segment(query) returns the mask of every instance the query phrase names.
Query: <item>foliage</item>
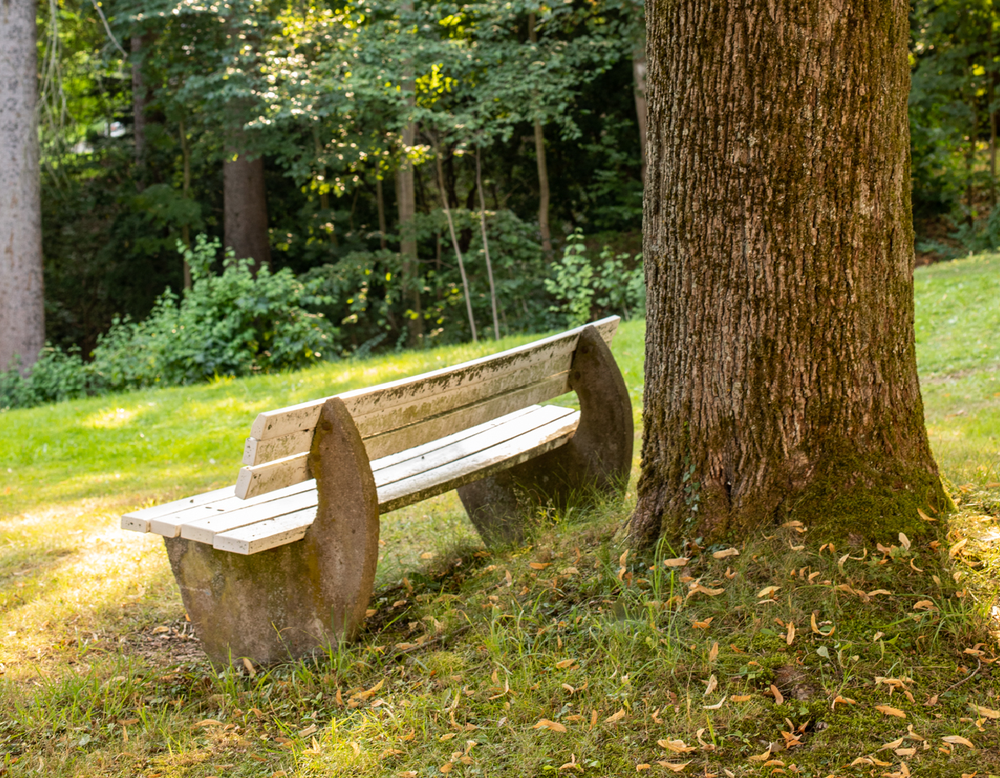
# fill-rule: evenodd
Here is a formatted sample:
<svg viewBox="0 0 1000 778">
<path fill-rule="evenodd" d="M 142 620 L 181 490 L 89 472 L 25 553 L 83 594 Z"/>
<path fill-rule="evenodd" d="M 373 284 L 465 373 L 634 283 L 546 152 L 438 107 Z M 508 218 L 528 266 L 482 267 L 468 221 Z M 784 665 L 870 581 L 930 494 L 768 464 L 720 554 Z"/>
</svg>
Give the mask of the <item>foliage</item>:
<svg viewBox="0 0 1000 778">
<path fill-rule="evenodd" d="M 602 249 L 597 264 L 586 255 L 587 247 L 582 233 L 574 232 L 569 238 L 561 261 L 554 265 L 554 277 L 544 279 L 546 289 L 561 302 L 549 309 L 566 315 L 566 326 L 575 327 L 606 315 L 617 314 L 626 319 L 644 314 L 645 288 L 641 253 L 633 257 L 626 253 L 615 254 L 608 245 Z"/>
<path fill-rule="evenodd" d="M 115 318 L 109 331 L 99 337 L 90 362 L 82 360 L 79 350 L 48 346 L 28 377 L 22 379 L 15 368 L 0 376 L 0 407 L 21 407 L 86 395 L 153 386 L 183 385 L 215 378 L 298 369 L 335 355 L 337 332 L 322 315 L 308 310 L 329 301 L 317 291 L 318 284 L 298 281 L 288 268 L 273 274 L 265 267 L 254 276 L 250 270 L 251 260 L 236 259 L 230 250 L 226 253 L 221 274 L 215 275 L 210 270 L 221 245 L 199 234 L 193 249 L 177 245 L 191 267 L 194 284 L 180 299 L 168 289 L 158 297 L 150 316 L 140 321 Z"/>
</svg>

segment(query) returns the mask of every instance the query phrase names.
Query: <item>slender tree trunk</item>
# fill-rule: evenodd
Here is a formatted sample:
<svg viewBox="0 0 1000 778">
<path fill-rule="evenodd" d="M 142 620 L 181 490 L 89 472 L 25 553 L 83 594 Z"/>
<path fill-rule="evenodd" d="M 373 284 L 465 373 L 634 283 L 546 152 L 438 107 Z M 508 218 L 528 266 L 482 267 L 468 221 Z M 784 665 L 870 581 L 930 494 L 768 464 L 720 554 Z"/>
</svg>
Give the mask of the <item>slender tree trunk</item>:
<svg viewBox="0 0 1000 778">
<path fill-rule="evenodd" d="M 481 229 L 485 260 L 487 268 L 495 339 L 500 340 L 498 313 L 497 308 L 497 300 L 488 243 L 485 214 L 486 208 L 482 185 L 480 148 L 476 146 L 476 182 L 481 208 L 480 215 Z"/>
<path fill-rule="evenodd" d="M 36 3 L 25 0 L 0 0 L 0 153 L 0 371 L 7 370 L 15 354 L 20 357 L 22 370 L 34 364 L 44 343 L 43 257 L 42 250 L 39 149 L 36 113 L 37 89 L 36 58 Z"/>
<path fill-rule="evenodd" d="M 376 182 L 376 196 L 380 236 L 380 248 L 384 250 L 387 246 L 386 236 L 387 230 L 384 201 L 382 179 L 377 173 Z"/>
<path fill-rule="evenodd" d="M 403 301 L 407 308 L 408 347 L 414 348 L 422 344 L 423 337 L 423 318 L 421 309 L 418 246 L 415 233 L 416 200 L 413 164 L 406 154 L 415 143 L 416 127 L 412 121 L 408 121 L 402 132 L 403 156 L 397 172 L 397 201 L 402 269 Z M 407 104 L 412 108 L 416 105 L 414 77 L 411 68 L 408 64 L 402 87 L 407 96 Z M 403 0 L 402 12 L 412 14 L 413 10 L 412 0 Z"/>
<path fill-rule="evenodd" d="M 132 35 L 131 40 L 131 52 L 133 61 L 131 67 L 132 100 L 134 121 L 133 130 L 136 162 L 141 166 L 145 162 L 146 106 L 147 98 L 146 89 L 141 71 L 140 62 L 145 36 Z"/>
<path fill-rule="evenodd" d="M 939 526 L 920 521 L 917 509 L 939 511 L 949 506 L 927 440 L 915 361 L 908 116 L 908 3 L 904 0 L 844 0 L 839 3 L 755 0 L 736 5 L 697 0 L 647 5 L 650 101 L 649 178 L 645 193 L 644 242 L 648 299 L 642 468 L 631 529 L 636 542 L 649 543 L 659 536 L 698 538 L 702 546 L 792 517 L 809 526 L 811 539 L 852 536 L 894 542 L 901 530 L 913 539 Z"/>
<path fill-rule="evenodd" d="M 646 175 L 647 117 L 646 76 L 646 59 L 645 46 L 644 42 L 633 50 L 632 65 L 633 65 L 634 93 L 637 121 L 639 127 L 641 160 L 641 174 L 643 185 L 646 181 Z"/>
<path fill-rule="evenodd" d="M 191 172 L 190 161 L 190 148 L 186 133 L 185 123 L 182 117 L 179 123 L 180 136 L 183 165 L 182 194 L 185 200 L 190 199 Z M 184 286 L 186 290 L 192 287 L 191 269 L 186 259 L 183 259 L 183 268 Z M 182 240 L 187 248 L 191 248 L 190 227 L 186 222 L 182 227 Z"/>
<path fill-rule="evenodd" d="M 233 248 L 238 258 L 253 258 L 255 271 L 265 265 L 270 266 L 271 260 L 269 241 L 263 157 L 258 157 L 249 161 L 247 153 L 240 151 L 243 132 L 232 134 L 223 171 L 224 199 L 224 220 L 225 246 Z"/>
<path fill-rule="evenodd" d="M 473 343 L 478 341 L 468 282 L 461 250 L 457 239 L 449 206 L 447 193 L 439 149 L 437 149 L 436 154 L 439 183 L 444 210 L 449 228 L 452 244 L 459 266 L 470 327 Z"/>
<path fill-rule="evenodd" d="M 534 121 L 534 137 L 539 187 L 539 227 L 543 250 L 551 253 L 552 248 L 549 218 L 550 191 L 547 167 L 544 130 L 540 120 L 537 116 Z M 536 16 L 533 11 L 528 18 L 528 27 L 529 39 L 532 44 L 537 44 Z"/>
<path fill-rule="evenodd" d="M 987 77 L 989 86 L 988 91 L 990 131 L 989 152 L 989 195 L 991 212 L 996 207 L 997 201 L 996 193 L 997 157 L 997 113 L 994 103 L 996 95 L 996 88 L 999 74 L 996 69 L 991 44 L 989 58 L 990 63 L 993 68 Z"/>
</svg>

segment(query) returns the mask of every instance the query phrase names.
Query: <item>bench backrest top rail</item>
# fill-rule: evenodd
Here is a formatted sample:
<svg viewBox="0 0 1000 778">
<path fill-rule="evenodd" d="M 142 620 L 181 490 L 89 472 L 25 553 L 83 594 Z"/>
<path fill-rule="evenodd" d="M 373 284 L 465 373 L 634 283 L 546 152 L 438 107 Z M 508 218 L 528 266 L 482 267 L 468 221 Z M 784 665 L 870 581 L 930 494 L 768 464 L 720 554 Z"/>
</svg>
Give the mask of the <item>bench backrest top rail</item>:
<svg viewBox="0 0 1000 778">
<path fill-rule="evenodd" d="M 378 459 L 504 415 L 515 410 L 565 394 L 569 389 L 569 370 L 582 327 L 555 336 L 449 368 L 339 395 L 357 424 L 371 459 Z M 253 425 L 244 454 L 245 466 L 237 479 L 236 496 L 247 498 L 297 483 L 309 477 L 306 459 L 316 423 L 325 398 L 260 414 Z M 611 343 L 620 319 L 614 315 L 586 326 L 594 326 L 606 342 Z"/>
</svg>

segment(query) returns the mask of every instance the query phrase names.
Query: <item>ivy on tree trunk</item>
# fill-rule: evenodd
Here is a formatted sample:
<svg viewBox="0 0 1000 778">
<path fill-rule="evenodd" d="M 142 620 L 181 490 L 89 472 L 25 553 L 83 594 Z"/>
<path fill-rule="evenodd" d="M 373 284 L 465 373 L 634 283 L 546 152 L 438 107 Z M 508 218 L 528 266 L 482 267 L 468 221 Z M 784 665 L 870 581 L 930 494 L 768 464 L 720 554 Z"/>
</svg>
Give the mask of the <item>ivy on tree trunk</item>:
<svg viewBox="0 0 1000 778">
<path fill-rule="evenodd" d="M 938 526 L 921 521 L 917 508 L 935 512 L 949 507 L 928 443 L 916 370 L 913 314 L 913 252 L 907 111 L 909 6 L 905 1 L 752 0 L 736 5 L 697 0 L 648 5 L 649 166 L 645 196 L 644 248 L 648 293 L 644 434 L 638 504 L 630 526 L 636 541 L 649 544 L 662 534 L 713 543 L 771 523 L 799 519 L 821 537 L 895 538 L 901 530 L 913 538 Z"/>
</svg>

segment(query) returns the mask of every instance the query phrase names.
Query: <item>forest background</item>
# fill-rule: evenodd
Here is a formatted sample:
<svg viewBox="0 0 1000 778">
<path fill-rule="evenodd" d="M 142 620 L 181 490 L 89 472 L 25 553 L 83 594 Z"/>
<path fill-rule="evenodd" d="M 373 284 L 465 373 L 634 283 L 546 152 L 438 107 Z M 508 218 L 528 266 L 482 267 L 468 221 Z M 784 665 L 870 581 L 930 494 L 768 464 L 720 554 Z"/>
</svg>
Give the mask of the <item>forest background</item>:
<svg viewBox="0 0 1000 778">
<path fill-rule="evenodd" d="M 645 123 L 643 6 L 640 0 L 573 0 L 547 6 L 531 0 L 458 4 L 411 1 L 319 5 L 241 0 L 214 4 L 191 0 L 53 0 L 39 5 L 38 26 L 46 349 L 30 383 L 13 370 L 0 377 L 0 405 L 22 405 L 103 391 L 273 370 L 374 351 L 554 329 L 606 313 L 641 314 L 643 301 L 640 247 Z M 918 262 L 1000 247 L 1000 207 L 997 202 L 997 114 L 1000 109 L 1000 13 L 990 0 L 915 2 L 911 10 L 911 131 L 913 198 Z"/>
</svg>

